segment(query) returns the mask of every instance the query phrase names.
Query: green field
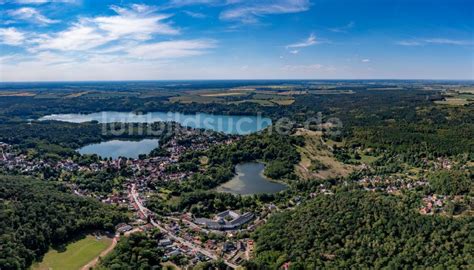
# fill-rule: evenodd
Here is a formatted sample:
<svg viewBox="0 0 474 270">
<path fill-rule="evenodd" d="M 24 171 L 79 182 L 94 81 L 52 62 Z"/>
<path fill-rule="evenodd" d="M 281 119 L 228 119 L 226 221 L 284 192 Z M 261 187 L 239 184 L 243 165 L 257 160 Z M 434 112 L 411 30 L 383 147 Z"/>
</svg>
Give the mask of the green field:
<svg viewBox="0 0 474 270">
<path fill-rule="evenodd" d="M 59 270 L 66 269 L 70 270 L 79 269 L 91 261 L 110 245 L 112 242 L 111 238 L 103 236 L 98 240 L 93 235 L 88 235 L 88 236 L 80 240 L 67 245 L 64 251 L 59 252 L 53 248 L 44 256 L 43 261 L 32 266 L 32 270 Z"/>
</svg>

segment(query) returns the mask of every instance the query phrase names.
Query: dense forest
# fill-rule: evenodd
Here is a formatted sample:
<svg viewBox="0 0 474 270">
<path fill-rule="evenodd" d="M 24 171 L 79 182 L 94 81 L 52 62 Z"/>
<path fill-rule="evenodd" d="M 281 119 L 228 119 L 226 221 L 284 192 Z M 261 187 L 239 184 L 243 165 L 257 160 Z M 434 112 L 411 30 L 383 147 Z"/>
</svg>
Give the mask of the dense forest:
<svg viewBox="0 0 474 270">
<path fill-rule="evenodd" d="M 111 254 L 102 259 L 97 269 L 100 270 L 117 270 L 140 269 L 162 269 L 161 264 L 164 254 L 164 250 L 158 247 L 158 241 L 162 236 L 157 230 L 147 235 L 144 233 L 134 233 L 127 237 L 122 237 L 114 249 Z"/>
<path fill-rule="evenodd" d="M 255 264 L 272 269 L 276 269 L 286 262 L 291 262 L 291 269 L 344 268 L 424 268 L 428 267 L 459 268 L 472 266 L 473 262 L 474 234 L 474 220 L 470 218 L 451 219 L 440 216 L 423 216 L 411 209 L 397 197 L 357 191 L 358 192 L 341 192 L 331 196 L 320 196 L 297 208 L 271 217 L 268 223 L 255 232 L 256 244 L 256 255 Z"/>
<path fill-rule="evenodd" d="M 456 195 L 474 194 L 474 176 L 471 171 L 469 175 L 462 171 L 448 170 L 441 170 L 429 174 L 429 180 L 431 189 L 437 194 Z"/>
<path fill-rule="evenodd" d="M 174 205 L 166 204 L 160 196 L 152 196 L 147 202 L 147 207 L 155 212 L 159 214 L 167 214 L 171 212 L 182 211 L 190 212 L 194 215 L 200 217 L 208 217 L 215 213 L 230 209 L 235 209 L 248 210 L 257 207 L 257 197 L 254 198 L 249 196 L 237 196 L 227 193 L 221 193 L 213 191 L 205 191 L 200 190 L 196 191 L 190 192 L 180 194 L 179 199 Z"/>
<path fill-rule="evenodd" d="M 104 205 L 96 200 L 83 198 L 74 195 L 62 185 L 15 176 L 0 176 L 0 263 L 1 269 L 27 269 L 33 261 L 40 260 L 52 245 L 57 246 L 65 243 L 83 233 L 93 230 L 104 230 L 113 231 L 116 224 L 127 220 L 126 215 L 112 207 Z"/>
</svg>

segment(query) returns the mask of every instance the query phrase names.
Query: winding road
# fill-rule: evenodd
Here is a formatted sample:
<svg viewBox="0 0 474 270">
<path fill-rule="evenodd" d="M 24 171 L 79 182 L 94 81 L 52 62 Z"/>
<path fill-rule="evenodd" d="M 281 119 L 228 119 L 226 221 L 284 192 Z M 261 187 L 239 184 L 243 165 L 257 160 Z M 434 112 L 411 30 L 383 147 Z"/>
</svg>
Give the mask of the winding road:
<svg viewBox="0 0 474 270">
<path fill-rule="evenodd" d="M 214 260 L 220 259 L 219 257 L 213 253 L 186 240 L 180 237 L 175 235 L 162 226 L 161 224 L 150 218 L 150 223 L 161 231 L 167 234 L 169 238 L 186 246 L 194 250 L 198 251 L 204 255 Z M 152 211 L 143 206 L 138 196 L 138 191 L 137 193 L 135 184 L 132 184 L 130 191 L 131 196 L 137 205 L 141 213 L 147 218 Z M 224 259 L 225 264 L 234 269 L 238 266 Z"/>
</svg>

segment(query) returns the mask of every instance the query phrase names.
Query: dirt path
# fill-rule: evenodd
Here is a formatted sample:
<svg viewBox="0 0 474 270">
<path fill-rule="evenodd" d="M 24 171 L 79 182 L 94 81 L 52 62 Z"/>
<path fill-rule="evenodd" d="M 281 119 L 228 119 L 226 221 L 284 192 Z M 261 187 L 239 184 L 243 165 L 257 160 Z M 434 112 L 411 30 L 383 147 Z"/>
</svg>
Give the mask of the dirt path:
<svg viewBox="0 0 474 270">
<path fill-rule="evenodd" d="M 87 264 L 80 269 L 83 270 L 88 270 L 94 267 L 95 267 L 98 262 L 99 258 L 104 257 L 114 249 L 117 244 L 119 239 L 120 239 L 120 235 L 118 233 L 113 239 L 111 244 L 108 248 L 103 251 L 95 258 Z M 123 235 L 128 236 L 131 234 L 142 230 L 140 228 L 136 228 L 132 230 L 127 232 Z"/>
<path fill-rule="evenodd" d="M 99 255 L 87 264 L 80 269 L 83 270 L 88 270 L 92 268 L 97 264 L 100 257 L 104 257 L 105 256 L 114 249 L 117 244 L 118 240 L 120 237 L 121 236 L 117 235 L 112 239 L 112 242 L 110 246 L 99 254 Z"/>
</svg>

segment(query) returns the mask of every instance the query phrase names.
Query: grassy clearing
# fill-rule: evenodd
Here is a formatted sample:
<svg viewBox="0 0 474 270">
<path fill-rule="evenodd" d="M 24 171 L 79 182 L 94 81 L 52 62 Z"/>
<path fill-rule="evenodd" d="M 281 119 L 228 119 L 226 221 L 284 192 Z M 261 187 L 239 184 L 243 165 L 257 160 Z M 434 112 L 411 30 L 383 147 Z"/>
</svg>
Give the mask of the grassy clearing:
<svg viewBox="0 0 474 270">
<path fill-rule="evenodd" d="M 271 102 L 275 103 L 282 106 L 287 106 L 292 104 L 296 101 L 293 99 L 286 99 L 284 100 L 271 100 Z"/>
<path fill-rule="evenodd" d="M 181 268 L 175 264 L 169 261 L 167 262 L 162 263 L 162 265 L 163 269 L 168 270 L 180 270 Z"/>
<path fill-rule="evenodd" d="M 29 97 L 37 95 L 35 93 L 25 92 L 10 92 L 6 91 L 8 92 L 0 92 L 0 97 Z"/>
<path fill-rule="evenodd" d="M 474 87 L 463 87 L 459 88 L 453 90 L 459 93 L 463 93 L 474 94 Z"/>
<path fill-rule="evenodd" d="M 466 105 L 470 103 L 470 101 L 464 98 L 460 98 L 456 97 L 457 98 L 452 97 L 454 98 L 446 98 L 445 100 L 441 101 L 435 101 L 436 104 L 445 105 L 457 106 L 461 106 Z"/>
<path fill-rule="evenodd" d="M 41 262 L 33 265 L 32 270 L 61 270 L 66 269 L 70 270 L 79 269 L 88 263 L 100 254 L 104 250 L 112 244 L 112 239 L 104 236 L 99 239 L 91 235 L 89 235 L 80 240 L 67 245 L 64 251 L 60 251 L 52 249 L 46 254 Z"/>
<path fill-rule="evenodd" d="M 322 133 L 319 131 L 311 131 L 304 129 L 299 129 L 296 134 L 305 137 L 305 147 L 298 147 L 298 150 L 301 155 L 301 162 L 296 167 L 296 171 L 299 176 L 304 179 L 324 179 L 336 177 L 346 177 L 357 168 L 352 165 L 346 165 L 336 160 L 328 145 L 321 140 Z"/>
<path fill-rule="evenodd" d="M 377 157 L 365 154 L 360 154 L 361 159 L 360 160 L 361 163 L 370 164 L 374 162 L 379 158 Z"/>
<path fill-rule="evenodd" d="M 316 95 L 324 95 L 341 94 L 352 94 L 356 93 L 352 90 L 312 90 L 308 92 Z"/>
<path fill-rule="evenodd" d="M 206 156 L 201 156 L 199 159 L 199 160 L 201 164 L 202 165 L 204 166 L 208 164 L 209 160 L 210 159 Z"/>
<path fill-rule="evenodd" d="M 75 98 L 80 97 L 82 96 L 91 93 L 88 91 L 85 91 L 81 92 L 70 94 L 64 97 L 65 98 Z"/>
<path fill-rule="evenodd" d="M 308 93 L 308 91 L 304 90 L 299 91 L 297 90 L 290 90 L 292 91 L 279 92 L 278 95 L 287 95 L 285 96 L 291 95 L 289 96 L 296 95 L 303 95 Z"/>
<path fill-rule="evenodd" d="M 212 93 L 200 94 L 200 96 L 205 97 L 218 97 L 235 96 L 239 96 L 246 95 L 249 93 L 239 92 L 219 92 L 217 93 Z"/>
</svg>

